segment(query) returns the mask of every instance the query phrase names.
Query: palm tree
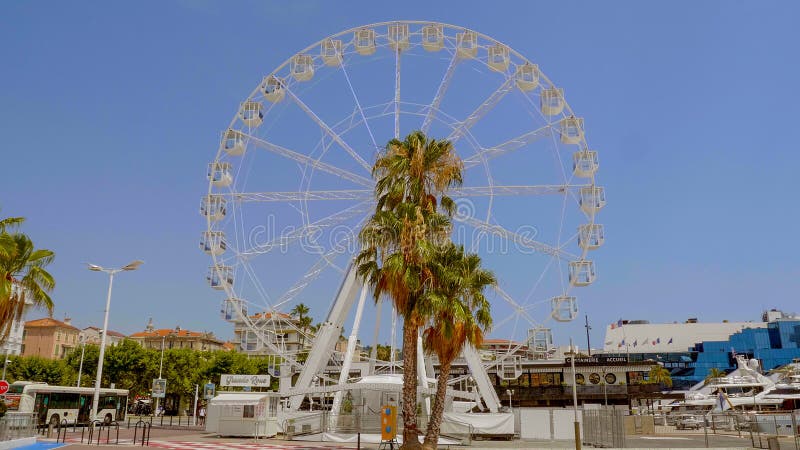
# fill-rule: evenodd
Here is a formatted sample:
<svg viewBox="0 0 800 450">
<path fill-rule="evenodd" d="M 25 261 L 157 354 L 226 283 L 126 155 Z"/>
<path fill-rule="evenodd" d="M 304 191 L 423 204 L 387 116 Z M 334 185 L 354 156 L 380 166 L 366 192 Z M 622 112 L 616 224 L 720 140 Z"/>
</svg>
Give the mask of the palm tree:
<svg viewBox="0 0 800 450">
<path fill-rule="evenodd" d="M 712 380 L 723 377 L 727 374 L 724 370 L 717 368 L 711 368 L 709 371 L 708 375 L 705 377 L 704 381 L 704 385 L 705 385 L 709 384 Z"/>
<path fill-rule="evenodd" d="M 306 304 L 302 303 L 298 303 L 290 312 L 290 314 L 298 318 L 298 324 L 301 330 L 300 343 L 302 349 L 305 339 L 305 334 L 307 330 L 308 330 L 312 323 L 312 318 L 306 315 L 311 311 Z"/>
<path fill-rule="evenodd" d="M 446 389 L 452 363 L 462 350 L 465 344 L 480 346 L 484 334 L 491 326 L 490 305 L 483 293 L 485 288 L 496 283 L 494 275 L 489 271 L 481 268 L 481 259 L 475 254 L 465 254 L 463 247 L 450 243 L 437 251 L 436 263 L 434 267 L 435 287 L 425 298 L 431 303 L 431 308 L 437 310 L 424 334 L 424 344 L 427 352 L 436 354 L 439 360 L 440 370 L 435 399 L 423 445 L 423 449 L 436 449 L 438 441 L 444 408 Z"/>
<path fill-rule="evenodd" d="M 449 217 L 454 212 L 454 202 L 444 194 L 447 189 L 461 184 L 462 164 L 450 142 L 429 139 L 420 131 L 409 134 L 403 142 L 393 138 L 379 156 L 373 168 L 373 175 L 376 179 L 375 193 L 377 202 L 375 212 L 358 236 L 362 249 L 355 260 L 358 274 L 373 290 L 376 302 L 386 295 L 390 298 L 398 314 L 403 317 L 403 404 L 402 408 L 404 448 L 419 448 L 416 411 L 417 395 L 416 341 L 419 327 L 427 321 L 426 312 L 418 308 L 420 300 L 429 286 L 431 277 L 430 260 L 436 246 L 448 238 L 451 228 Z"/>
<path fill-rule="evenodd" d="M 21 217 L 10 217 L 8 218 L 0 219 L 0 257 L 7 257 L 13 249 L 14 245 L 13 241 L 7 231 L 14 228 L 23 223 L 25 219 Z"/>
<path fill-rule="evenodd" d="M 672 381 L 670 373 L 667 369 L 660 365 L 655 365 L 651 367 L 648 375 L 648 379 L 650 383 L 663 385 L 667 387 L 672 387 Z"/>
<path fill-rule="evenodd" d="M 47 308 L 48 312 L 52 315 L 53 303 L 49 294 L 55 286 L 55 282 L 51 274 L 44 268 L 54 260 L 54 253 L 49 250 L 35 248 L 33 243 L 26 235 L 19 233 L 9 234 L 4 232 L 0 234 L 3 238 L 5 251 L 0 256 L 0 338 L 4 339 L 8 336 L 13 320 L 21 318 L 24 311 L 26 300 L 30 300 L 34 306 Z"/>
</svg>

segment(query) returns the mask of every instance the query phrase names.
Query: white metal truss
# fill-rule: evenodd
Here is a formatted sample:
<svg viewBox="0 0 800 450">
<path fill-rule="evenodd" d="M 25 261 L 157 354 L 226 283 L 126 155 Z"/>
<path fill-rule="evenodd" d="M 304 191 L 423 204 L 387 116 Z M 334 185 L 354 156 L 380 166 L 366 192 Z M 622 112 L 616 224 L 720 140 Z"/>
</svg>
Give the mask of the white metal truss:
<svg viewBox="0 0 800 450">
<path fill-rule="evenodd" d="M 455 142 L 495 106 L 514 88 L 514 77 L 507 77 L 504 82 L 492 94 L 461 122 L 454 129 L 446 139 L 452 142 Z"/>
<path fill-rule="evenodd" d="M 524 147 L 540 139 L 550 136 L 552 132 L 551 125 L 548 125 L 530 132 L 525 133 L 509 140 L 496 146 L 482 149 L 475 154 L 467 157 L 463 159 L 463 164 L 465 169 L 482 164 L 484 160 L 489 160 Z"/>
<path fill-rule="evenodd" d="M 455 68 L 459 59 L 457 53 L 458 52 L 453 52 L 450 62 L 433 99 L 429 107 L 421 128 L 423 133 L 427 133 L 429 127 L 435 114 L 438 110 L 444 95 L 448 88 L 451 80 L 455 72 Z"/>
<path fill-rule="evenodd" d="M 577 256 L 562 249 L 554 247 L 511 231 L 499 225 L 491 224 L 476 218 L 472 217 L 456 215 L 453 220 L 464 223 L 491 234 L 496 235 L 524 247 L 568 261 L 576 260 Z"/>
<path fill-rule="evenodd" d="M 335 166 L 317 160 L 308 156 L 251 135 L 245 135 L 249 141 L 257 146 L 289 159 L 314 167 L 316 169 L 324 171 L 360 185 L 369 186 L 374 186 L 374 181 L 366 177 L 361 176 Z"/>
</svg>

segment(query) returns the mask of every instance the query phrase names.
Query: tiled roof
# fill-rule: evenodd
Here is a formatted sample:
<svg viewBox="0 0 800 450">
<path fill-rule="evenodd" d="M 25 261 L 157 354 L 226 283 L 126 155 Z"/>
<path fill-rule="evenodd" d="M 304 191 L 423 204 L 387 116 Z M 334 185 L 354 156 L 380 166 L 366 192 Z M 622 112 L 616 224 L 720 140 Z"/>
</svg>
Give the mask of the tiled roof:
<svg viewBox="0 0 800 450">
<path fill-rule="evenodd" d="M 205 337 L 209 339 L 215 340 L 213 334 L 209 333 L 198 332 L 182 329 L 177 331 L 174 329 L 156 329 L 158 330 L 138 332 L 130 335 L 131 338 L 166 337 Z"/>
<path fill-rule="evenodd" d="M 119 337 L 123 338 L 127 336 L 123 334 L 109 329 L 108 334 L 110 336 Z M 97 331 L 98 333 L 102 331 L 100 328 L 92 326 L 84 328 L 84 331 L 90 329 Z"/>
<path fill-rule="evenodd" d="M 73 326 L 61 321 L 51 318 L 47 317 L 47 318 L 38 319 L 26 322 L 25 325 L 26 328 L 39 328 L 58 327 L 76 330 L 76 331 L 80 331 L 79 329 Z"/>
</svg>

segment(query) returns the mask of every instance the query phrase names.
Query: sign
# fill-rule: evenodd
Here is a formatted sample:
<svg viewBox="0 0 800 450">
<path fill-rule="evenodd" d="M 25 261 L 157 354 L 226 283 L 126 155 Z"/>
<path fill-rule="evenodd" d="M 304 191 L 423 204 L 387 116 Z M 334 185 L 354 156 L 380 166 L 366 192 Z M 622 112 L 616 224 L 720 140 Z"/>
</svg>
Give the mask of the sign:
<svg viewBox="0 0 800 450">
<path fill-rule="evenodd" d="M 381 408 L 381 437 L 382 441 L 390 441 L 395 439 L 397 433 L 396 429 L 397 419 L 397 413 L 396 406 L 390 406 L 388 405 Z"/>
<path fill-rule="evenodd" d="M 164 398 L 166 391 L 166 379 L 154 379 L 152 387 L 152 398 Z"/>
<path fill-rule="evenodd" d="M 582 357 L 575 358 L 575 364 L 593 365 L 600 364 L 614 364 L 627 363 L 627 358 L 624 356 L 616 356 L 594 355 L 596 356 Z M 570 365 L 572 357 L 566 357 L 565 360 L 565 365 Z"/>
<path fill-rule="evenodd" d="M 241 387 L 270 387 L 271 383 L 271 379 L 270 375 L 244 375 L 222 374 L 220 386 Z"/>
<path fill-rule="evenodd" d="M 0 395 L 6 394 L 8 392 L 9 388 L 10 387 L 8 382 L 5 380 L 0 380 Z"/>
<path fill-rule="evenodd" d="M 212 399 L 215 395 L 215 389 L 216 387 L 214 383 L 206 383 L 204 387 L 204 393 L 203 398 L 207 400 Z"/>
</svg>

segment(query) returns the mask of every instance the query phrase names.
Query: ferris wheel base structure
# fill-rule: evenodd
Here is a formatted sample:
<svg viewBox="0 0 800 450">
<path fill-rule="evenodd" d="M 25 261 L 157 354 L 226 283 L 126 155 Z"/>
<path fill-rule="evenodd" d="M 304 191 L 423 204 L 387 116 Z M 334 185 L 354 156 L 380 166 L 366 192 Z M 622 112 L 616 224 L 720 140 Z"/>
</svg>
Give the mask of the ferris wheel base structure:
<svg viewBox="0 0 800 450">
<path fill-rule="evenodd" d="M 352 308 L 358 292 L 362 291 L 359 310 L 363 309 L 363 302 L 366 295 L 366 290 L 358 278 L 355 266 L 351 263 L 348 267 L 346 274 L 326 319 L 321 325 L 306 361 L 303 365 L 296 383 L 291 389 L 286 389 L 288 383 L 284 383 L 283 393 L 289 395 L 288 411 L 295 411 L 299 409 L 305 395 L 296 392 L 305 392 L 312 388 L 313 380 L 327 365 L 334 353 L 335 344 L 342 333 L 344 322 Z M 478 392 L 489 412 L 498 412 L 500 405 L 499 399 L 483 366 L 479 354 L 473 346 L 466 346 L 462 353 L 478 388 Z M 423 388 L 427 388 L 426 364 L 417 364 L 419 380 L 424 381 Z M 347 351 L 344 357 L 345 362 L 352 361 L 356 345 L 348 345 Z M 360 325 L 360 314 L 357 314 L 353 328 L 357 329 Z M 349 371 L 349 365 L 342 369 L 342 375 L 346 378 Z M 334 411 L 336 406 L 340 402 L 334 401 Z M 337 393 L 337 400 L 341 397 Z"/>
</svg>

